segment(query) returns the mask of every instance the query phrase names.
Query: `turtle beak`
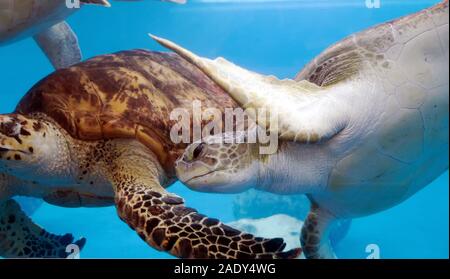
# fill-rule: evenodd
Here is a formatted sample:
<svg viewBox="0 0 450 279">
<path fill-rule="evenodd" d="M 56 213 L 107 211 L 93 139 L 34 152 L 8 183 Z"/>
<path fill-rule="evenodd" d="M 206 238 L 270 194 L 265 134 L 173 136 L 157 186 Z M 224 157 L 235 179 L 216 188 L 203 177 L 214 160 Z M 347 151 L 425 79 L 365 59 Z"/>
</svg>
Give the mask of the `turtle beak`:
<svg viewBox="0 0 450 279">
<path fill-rule="evenodd" d="M 183 157 L 185 156 L 183 156 L 175 162 L 175 165 L 176 175 L 179 180 L 184 183 L 185 182 L 190 179 L 189 174 L 189 164 L 185 162 L 184 163 Z"/>
<path fill-rule="evenodd" d="M 203 191 L 196 186 L 202 187 L 201 184 L 197 185 L 201 178 L 210 174 L 214 172 L 214 171 L 210 169 L 204 164 L 198 161 L 188 162 L 184 161 L 183 157 L 176 161 L 175 166 L 176 174 L 177 178 L 189 188 L 198 191 Z"/>
</svg>

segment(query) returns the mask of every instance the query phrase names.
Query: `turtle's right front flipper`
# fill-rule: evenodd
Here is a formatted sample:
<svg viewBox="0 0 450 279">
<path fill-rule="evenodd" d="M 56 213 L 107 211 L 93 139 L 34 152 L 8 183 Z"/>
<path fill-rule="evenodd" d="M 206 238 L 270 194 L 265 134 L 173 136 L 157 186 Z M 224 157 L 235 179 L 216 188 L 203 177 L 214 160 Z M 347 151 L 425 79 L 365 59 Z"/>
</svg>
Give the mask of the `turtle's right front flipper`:
<svg viewBox="0 0 450 279">
<path fill-rule="evenodd" d="M 0 204 L 0 256 L 7 258 L 66 258 L 68 255 L 66 249 L 69 244 L 74 244 L 78 246 L 81 251 L 87 240 L 83 238 L 77 241 L 73 242 L 74 238 L 71 234 L 66 234 L 62 236 L 52 234 L 46 231 L 34 223 L 21 209 L 18 203 L 11 199 L 5 202 Z"/>
</svg>

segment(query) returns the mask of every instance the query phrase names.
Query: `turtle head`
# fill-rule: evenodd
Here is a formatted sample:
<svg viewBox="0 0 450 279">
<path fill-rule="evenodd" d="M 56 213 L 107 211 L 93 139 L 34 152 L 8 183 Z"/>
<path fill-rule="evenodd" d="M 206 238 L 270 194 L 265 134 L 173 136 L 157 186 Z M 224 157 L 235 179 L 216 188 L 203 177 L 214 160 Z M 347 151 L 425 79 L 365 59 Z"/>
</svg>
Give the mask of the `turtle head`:
<svg viewBox="0 0 450 279">
<path fill-rule="evenodd" d="M 42 120 L 30 118 L 19 114 L 8 114 L 6 115 L 0 115 L 0 171 L 19 177 L 22 177 L 30 180 L 46 182 L 51 184 L 52 181 L 64 178 L 67 174 L 63 173 L 61 166 L 69 158 L 63 154 L 68 154 L 67 147 L 57 129 L 55 129 L 52 123 Z"/>
<path fill-rule="evenodd" d="M 226 133 L 208 137 L 200 142 L 195 142 L 187 147 L 184 153 L 177 161 L 175 166 L 178 179 L 190 188 L 197 191 L 206 192 L 235 193 L 241 192 L 254 186 L 257 182 L 259 170 L 258 151 L 256 144 L 248 143 L 243 138 L 243 134 L 237 135 L 237 133 Z"/>
</svg>

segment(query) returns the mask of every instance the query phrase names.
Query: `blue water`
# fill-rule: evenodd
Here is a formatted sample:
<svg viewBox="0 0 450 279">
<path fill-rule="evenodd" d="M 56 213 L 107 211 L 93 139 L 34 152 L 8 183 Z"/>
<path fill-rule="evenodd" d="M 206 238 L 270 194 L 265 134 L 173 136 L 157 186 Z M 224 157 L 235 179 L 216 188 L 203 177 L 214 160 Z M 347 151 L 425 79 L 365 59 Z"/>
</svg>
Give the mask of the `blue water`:
<svg viewBox="0 0 450 279">
<path fill-rule="evenodd" d="M 397 1 L 381 0 L 381 9 L 367 9 L 364 0 L 293 1 L 268 1 L 262 0 L 244 1 L 192 1 L 183 6 L 151 1 L 125 3 L 113 2 L 113 8 L 85 7 L 68 20 L 77 33 L 86 58 L 126 49 L 140 48 L 164 50 L 145 35 L 150 32 L 171 39 L 204 56 L 211 57 L 222 56 L 244 67 L 266 74 L 273 74 L 281 78 L 292 77 L 310 60 L 331 44 L 352 33 L 382 22 L 417 11 L 440 1 L 437 0 L 411 1 Z M 423 190 L 399 206 L 378 214 L 354 220 L 349 233 L 336 248 L 337 255 L 342 258 L 366 258 L 365 247 L 372 243 L 379 245 L 382 258 L 449 258 L 449 176 L 448 171 Z M 88 241 L 81 258 L 166 258 L 171 257 L 149 247 L 126 225 L 119 220 L 113 207 L 94 209 L 66 209 L 45 204 L 34 214 L 33 219 L 48 230 L 57 233 L 71 232 L 77 236 L 86 236 Z M 51 72 L 52 68 L 33 41 L 28 39 L 0 48 L 0 113 L 11 112 L 20 98 L 36 82 Z M 208 215 L 219 218 L 226 222 L 235 220 L 232 205 L 235 195 L 208 194 L 192 192 L 177 182 L 170 190 L 184 197 L 189 205 Z"/>
</svg>

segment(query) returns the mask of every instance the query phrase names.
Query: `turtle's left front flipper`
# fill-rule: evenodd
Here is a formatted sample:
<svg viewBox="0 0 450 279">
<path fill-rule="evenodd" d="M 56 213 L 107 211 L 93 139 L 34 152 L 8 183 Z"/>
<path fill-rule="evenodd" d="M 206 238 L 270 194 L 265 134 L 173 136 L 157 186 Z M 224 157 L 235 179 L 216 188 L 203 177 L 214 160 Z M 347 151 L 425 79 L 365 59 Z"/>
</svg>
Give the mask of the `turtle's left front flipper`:
<svg viewBox="0 0 450 279">
<path fill-rule="evenodd" d="M 74 242 L 74 237 L 70 234 L 66 234 L 62 236 L 52 234 L 46 231 L 34 223 L 21 209 L 18 203 L 11 199 L 5 202 L 0 204 L 0 256 L 7 258 L 65 258 L 69 255 L 66 251 L 67 246 L 71 244 L 77 245 L 80 251 L 84 246 L 87 240 L 84 238 Z"/>
<path fill-rule="evenodd" d="M 66 22 L 61 22 L 34 36 L 34 39 L 46 55 L 52 64 L 56 69 L 65 68 L 80 62 L 82 58 L 81 50 L 79 48 L 77 36 Z"/>
</svg>

